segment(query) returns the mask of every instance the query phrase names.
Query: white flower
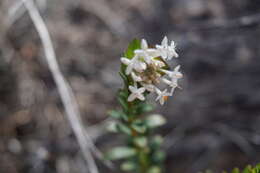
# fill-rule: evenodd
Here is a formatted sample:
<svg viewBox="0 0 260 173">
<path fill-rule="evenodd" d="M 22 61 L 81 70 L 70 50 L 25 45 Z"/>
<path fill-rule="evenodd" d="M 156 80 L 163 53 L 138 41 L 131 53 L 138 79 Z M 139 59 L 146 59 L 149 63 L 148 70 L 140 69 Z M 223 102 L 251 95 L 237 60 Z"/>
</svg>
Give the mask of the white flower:
<svg viewBox="0 0 260 173">
<path fill-rule="evenodd" d="M 127 75 L 129 75 L 132 71 L 134 69 L 139 72 L 140 72 L 146 69 L 146 64 L 138 59 L 140 57 L 136 56 L 135 56 L 131 59 L 130 59 L 123 57 L 121 58 L 121 62 L 126 65 L 127 65 L 126 72 Z"/>
<path fill-rule="evenodd" d="M 135 53 L 137 57 L 138 55 L 139 59 L 143 59 L 147 64 L 151 64 L 152 62 L 151 56 L 146 52 L 140 49 L 136 50 L 135 49 Z"/>
<path fill-rule="evenodd" d="M 137 88 L 136 84 L 135 86 L 129 86 L 129 91 L 130 89 L 131 93 L 128 98 L 128 102 L 131 102 L 137 98 L 138 99 L 142 101 L 146 99 L 145 98 L 143 94 L 145 92 L 145 88 L 144 87 L 138 88 Z"/>
<path fill-rule="evenodd" d="M 139 49 L 135 50 L 135 54 L 139 55 L 139 56 L 144 58 L 144 61 L 148 63 L 149 64 L 153 63 L 152 62 L 152 58 L 155 57 L 156 57 L 160 56 L 158 50 L 154 49 L 148 47 L 147 41 L 144 39 L 142 39 L 141 44 L 141 49 Z"/>
<path fill-rule="evenodd" d="M 143 79 L 139 76 L 138 76 L 133 72 L 131 72 L 131 76 L 134 81 L 137 82 L 143 81 L 141 80 Z"/>
<path fill-rule="evenodd" d="M 178 53 L 177 55 L 175 48 L 176 50 L 176 46 L 174 42 L 175 41 L 171 41 L 171 43 L 172 44 L 168 45 L 168 38 L 165 36 L 161 43 L 161 45 L 156 45 L 156 47 L 160 53 L 160 56 L 165 60 L 171 60 L 173 56 L 174 57 L 178 58 L 176 57 L 178 57 Z"/>
<path fill-rule="evenodd" d="M 162 91 L 157 88 L 156 87 L 156 92 L 158 96 L 157 95 L 156 101 L 160 100 L 159 101 L 162 106 L 166 100 L 167 100 L 170 95 L 171 97 L 171 93 L 168 93 L 166 88 L 164 91 Z"/>
<path fill-rule="evenodd" d="M 179 73 L 180 65 L 179 65 L 175 67 L 174 70 L 175 71 L 170 71 L 162 69 L 160 70 L 165 73 L 172 79 L 174 78 L 179 79 L 183 77 L 182 73 L 180 71 Z"/>
</svg>

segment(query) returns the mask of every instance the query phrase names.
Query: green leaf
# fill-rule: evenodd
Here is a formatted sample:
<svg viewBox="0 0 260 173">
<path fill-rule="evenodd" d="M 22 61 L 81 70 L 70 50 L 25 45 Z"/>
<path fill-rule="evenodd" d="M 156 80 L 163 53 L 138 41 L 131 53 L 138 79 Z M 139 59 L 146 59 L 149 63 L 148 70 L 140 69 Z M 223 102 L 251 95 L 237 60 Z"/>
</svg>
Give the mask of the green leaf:
<svg viewBox="0 0 260 173">
<path fill-rule="evenodd" d="M 137 167 L 137 165 L 133 162 L 128 161 L 123 163 L 122 163 L 120 167 L 123 171 L 132 171 L 136 169 Z"/>
<path fill-rule="evenodd" d="M 154 108 L 154 106 L 150 104 L 146 103 L 140 103 L 137 108 L 138 115 L 139 114 L 141 114 L 149 112 L 153 110 Z"/>
<path fill-rule="evenodd" d="M 146 137 L 137 137 L 135 138 L 134 139 L 134 143 L 138 146 L 144 148 L 142 147 L 146 147 L 148 142 Z"/>
<path fill-rule="evenodd" d="M 120 112 L 115 110 L 110 110 L 112 111 L 108 111 L 108 115 L 116 119 L 120 119 L 121 117 L 121 113 Z"/>
<path fill-rule="evenodd" d="M 107 127 L 106 127 L 109 132 L 115 132 L 113 133 L 118 132 L 117 123 L 118 122 L 112 121 L 108 123 Z"/>
<path fill-rule="evenodd" d="M 128 120 L 128 119 L 127 115 L 123 112 L 122 111 L 110 110 L 112 111 L 108 111 L 108 114 L 112 117 L 116 119 L 122 119 L 126 121 Z"/>
<path fill-rule="evenodd" d="M 140 120 L 138 121 L 133 122 L 131 127 L 135 130 L 140 133 L 145 133 L 147 128 L 146 128 L 145 124 L 141 121 Z"/>
<path fill-rule="evenodd" d="M 243 173 L 251 173 L 251 171 L 250 171 L 252 168 L 253 167 L 249 165 L 245 167 L 243 171 Z"/>
<path fill-rule="evenodd" d="M 155 162 L 160 163 L 164 161 L 166 156 L 165 157 L 165 152 L 158 150 L 160 151 L 156 151 L 154 152 L 152 157 Z"/>
<path fill-rule="evenodd" d="M 234 168 L 232 171 L 232 173 L 240 173 L 240 170 L 238 168 Z"/>
<path fill-rule="evenodd" d="M 160 167 L 158 166 L 155 166 L 151 167 L 148 171 L 148 173 L 161 173 L 162 172 Z"/>
<path fill-rule="evenodd" d="M 146 125 L 150 128 L 156 128 L 156 127 L 164 125 L 166 122 L 166 120 L 162 115 L 158 114 L 154 114 L 149 116 L 146 118 Z"/>
<path fill-rule="evenodd" d="M 121 68 L 121 72 L 120 70 L 119 74 L 123 80 L 126 87 L 127 85 L 128 87 L 128 78 L 125 74 L 125 65 L 122 65 Z"/>
<path fill-rule="evenodd" d="M 128 96 L 128 90 L 124 89 L 120 89 L 122 90 L 119 90 L 118 95 L 118 97 L 122 97 L 120 98 L 127 100 Z"/>
<path fill-rule="evenodd" d="M 132 130 L 124 124 L 122 123 L 118 123 L 117 126 L 118 131 L 119 131 L 128 135 L 131 135 L 132 134 Z"/>
<path fill-rule="evenodd" d="M 131 157 L 135 155 L 136 155 L 137 151 L 133 148 L 127 147 L 121 146 L 123 147 L 117 147 L 113 149 L 109 152 L 107 153 L 106 158 L 110 160 L 115 160 L 127 158 Z"/>
<path fill-rule="evenodd" d="M 127 101 L 123 98 L 119 96 L 118 97 L 118 101 L 124 110 L 127 111 L 128 109 L 128 105 Z"/>
<path fill-rule="evenodd" d="M 131 59 L 132 59 L 134 55 L 134 51 L 137 49 L 140 49 L 141 47 L 141 41 L 137 39 L 134 39 L 134 40 L 129 43 L 131 44 L 129 44 L 127 49 L 124 55 L 126 58 Z"/>
<path fill-rule="evenodd" d="M 151 144 L 153 148 L 157 148 L 161 146 L 163 142 L 163 138 L 159 135 L 157 135 L 153 137 L 151 141 Z"/>
</svg>

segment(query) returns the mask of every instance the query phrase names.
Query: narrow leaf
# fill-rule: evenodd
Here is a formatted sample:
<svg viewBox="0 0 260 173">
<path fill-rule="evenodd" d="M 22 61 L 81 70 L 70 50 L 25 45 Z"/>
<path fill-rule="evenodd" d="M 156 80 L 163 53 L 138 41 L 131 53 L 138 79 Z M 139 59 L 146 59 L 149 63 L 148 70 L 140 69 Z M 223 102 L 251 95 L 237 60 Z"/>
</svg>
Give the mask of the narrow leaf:
<svg viewBox="0 0 260 173">
<path fill-rule="evenodd" d="M 136 151 L 134 148 L 127 147 L 123 147 L 123 146 L 121 147 L 117 147 L 113 149 L 109 152 L 108 152 L 106 156 L 107 158 L 107 159 L 111 160 L 115 160 L 127 158 L 134 156 L 137 152 Z"/>
</svg>

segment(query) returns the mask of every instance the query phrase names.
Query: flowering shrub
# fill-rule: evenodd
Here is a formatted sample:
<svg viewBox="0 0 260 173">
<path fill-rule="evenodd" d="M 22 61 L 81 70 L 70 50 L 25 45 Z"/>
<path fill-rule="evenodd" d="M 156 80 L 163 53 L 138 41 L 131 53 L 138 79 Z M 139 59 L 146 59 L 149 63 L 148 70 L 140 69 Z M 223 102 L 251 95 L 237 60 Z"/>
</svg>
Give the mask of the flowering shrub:
<svg viewBox="0 0 260 173">
<path fill-rule="evenodd" d="M 118 91 L 118 95 L 117 97 L 122 109 L 109 111 L 109 115 L 114 118 L 115 121 L 109 125 L 108 129 L 113 132 L 125 134 L 126 138 L 125 145 L 117 147 L 107 153 L 107 159 L 114 160 L 123 160 L 121 163 L 121 169 L 124 171 L 129 171 L 135 173 L 160 173 L 165 172 L 162 165 L 166 154 L 161 150 L 161 145 L 164 139 L 159 135 L 153 135 L 154 129 L 164 124 L 166 121 L 163 116 L 156 114 L 146 114 L 153 110 L 153 106 L 146 102 L 148 94 L 153 93 L 157 95 L 156 99 L 162 106 L 168 98 L 168 97 L 173 95 L 174 90 L 179 87 L 177 81 L 183 77 L 178 64 L 172 71 L 168 63 L 166 62 L 178 57 L 175 48 L 175 44 L 172 40 L 169 46 L 167 36 L 162 41 L 161 45 L 149 46 L 146 40 L 134 40 L 129 44 L 128 48 L 121 59 L 121 69 L 119 73 L 124 82 L 124 87 Z M 234 168 L 230 173 L 260 173 L 260 163 L 254 167 L 248 166 L 241 171 L 237 168 Z"/>
<path fill-rule="evenodd" d="M 175 48 L 175 44 L 172 40 L 169 46 L 167 36 L 162 41 L 161 45 L 149 46 L 146 40 L 133 40 L 130 44 L 124 55 L 121 59 L 121 69 L 119 73 L 124 82 L 124 87 L 118 91 L 118 100 L 122 108 L 121 110 L 114 110 L 109 112 L 109 115 L 113 117 L 116 121 L 109 125 L 109 130 L 111 131 L 125 134 L 127 138 L 124 146 L 117 147 L 108 152 L 107 159 L 114 160 L 120 159 L 124 160 L 121 165 L 121 169 L 125 171 L 131 171 L 137 173 L 161 173 L 163 170 L 162 164 L 164 160 L 165 154 L 160 147 L 163 141 L 162 137 L 158 135 L 153 136 L 152 133 L 155 128 L 164 124 L 165 120 L 162 116 L 157 114 L 147 115 L 147 113 L 153 110 L 152 106 L 146 102 L 148 94 L 153 93 L 157 95 L 156 99 L 162 106 L 168 98 L 168 97 L 173 95 L 174 90 L 178 87 L 178 80 L 183 76 L 181 72 L 179 72 L 181 66 L 176 66 L 173 71 L 166 62 L 178 57 Z"/>
</svg>

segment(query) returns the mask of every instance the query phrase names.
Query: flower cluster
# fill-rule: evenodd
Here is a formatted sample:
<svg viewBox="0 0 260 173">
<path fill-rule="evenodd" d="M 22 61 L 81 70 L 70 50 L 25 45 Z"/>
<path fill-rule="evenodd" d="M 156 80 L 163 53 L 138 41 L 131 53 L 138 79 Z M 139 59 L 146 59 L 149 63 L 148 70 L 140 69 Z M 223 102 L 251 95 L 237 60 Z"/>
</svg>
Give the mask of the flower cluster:
<svg viewBox="0 0 260 173">
<path fill-rule="evenodd" d="M 121 61 L 126 67 L 125 74 L 131 76 L 133 81 L 133 85 L 129 86 L 129 90 L 131 93 L 128 98 L 128 102 L 133 102 L 136 98 L 142 101 L 145 100 L 144 94 L 146 91 L 150 93 L 156 93 L 157 95 L 156 102 L 158 99 L 162 106 L 167 99 L 167 98 L 172 95 L 176 87 L 178 87 L 178 79 L 182 78 L 183 74 L 179 72 L 180 66 L 176 66 L 173 71 L 169 70 L 169 66 L 167 65 L 166 61 L 170 60 L 174 57 L 176 58 L 179 56 L 176 52 L 176 47 L 174 41 L 171 41 L 170 45 L 168 45 L 168 40 L 165 36 L 161 43 L 161 45 L 157 45 L 153 48 L 148 47 L 147 41 L 142 38 L 141 45 L 141 49 L 137 49 L 134 51 L 134 55 L 131 60 L 122 56 Z M 162 83 L 166 85 L 165 89 L 160 89 L 159 86 L 162 86 Z"/>
</svg>

